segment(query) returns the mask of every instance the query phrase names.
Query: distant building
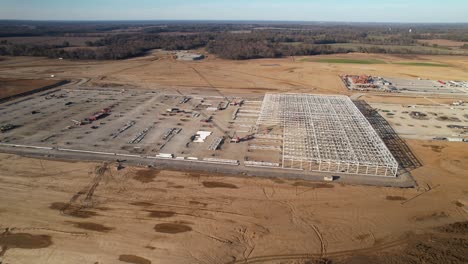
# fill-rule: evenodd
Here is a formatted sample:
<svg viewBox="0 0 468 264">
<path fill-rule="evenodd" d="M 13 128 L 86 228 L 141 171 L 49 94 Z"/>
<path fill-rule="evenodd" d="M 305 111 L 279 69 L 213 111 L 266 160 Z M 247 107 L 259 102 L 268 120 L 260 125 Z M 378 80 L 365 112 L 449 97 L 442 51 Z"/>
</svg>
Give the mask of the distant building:
<svg viewBox="0 0 468 264">
<path fill-rule="evenodd" d="M 202 54 L 199 54 L 183 52 L 178 52 L 177 55 L 177 60 L 189 61 L 193 61 L 200 60 L 204 59 L 206 57 Z"/>
</svg>

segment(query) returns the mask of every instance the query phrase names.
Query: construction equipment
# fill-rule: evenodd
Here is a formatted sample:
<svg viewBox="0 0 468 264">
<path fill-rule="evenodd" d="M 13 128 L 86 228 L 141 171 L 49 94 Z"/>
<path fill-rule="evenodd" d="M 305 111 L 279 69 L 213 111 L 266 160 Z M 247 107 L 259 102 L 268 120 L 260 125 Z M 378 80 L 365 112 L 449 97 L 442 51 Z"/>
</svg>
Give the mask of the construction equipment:
<svg viewBox="0 0 468 264">
<path fill-rule="evenodd" d="M 251 140 L 255 138 L 254 134 L 251 134 L 247 135 L 243 137 L 242 138 L 234 135 L 231 139 L 230 142 L 233 143 L 238 143 Z"/>
<path fill-rule="evenodd" d="M 213 117 L 211 116 L 208 117 L 203 119 L 202 118 L 201 122 L 210 123 L 212 121 Z"/>
<path fill-rule="evenodd" d="M 244 100 L 240 100 L 239 102 L 235 101 L 231 102 L 230 105 L 233 106 L 238 106 L 236 105 L 242 106 L 242 105 L 244 102 Z"/>
<path fill-rule="evenodd" d="M 88 120 L 92 122 L 93 121 L 95 121 L 104 117 L 108 116 L 111 110 L 109 109 L 111 108 L 105 108 L 100 111 L 93 114 L 93 115 L 88 118 Z"/>
<path fill-rule="evenodd" d="M 200 109 L 199 114 L 203 116 L 205 118 L 201 120 L 203 122 L 212 123 L 214 127 L 223 133 L 227 138 L 231 139 L 234 137 L 230 135 L 229 134 L 229 133 L 223 129 L 217 123 L 213 118 L 212 116 L 209 116 L 206 114 Z M 197 107 L 193 104 L 191 100 L 187 102 L 192 106 L 192 107 L 196 109 Z M 176 90 L 177 92 L 183 96 L 185 96 L 180 90 Z M 227 99 L 225 96 L 224 97 Z"/>
</svg>

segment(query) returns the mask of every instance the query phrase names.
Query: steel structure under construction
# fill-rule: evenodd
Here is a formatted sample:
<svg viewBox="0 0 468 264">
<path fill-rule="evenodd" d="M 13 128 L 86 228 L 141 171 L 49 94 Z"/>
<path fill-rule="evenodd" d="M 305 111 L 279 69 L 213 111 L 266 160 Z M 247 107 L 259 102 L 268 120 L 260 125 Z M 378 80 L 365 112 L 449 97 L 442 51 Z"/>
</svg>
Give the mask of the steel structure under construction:
<svg viewBox="0 0 468 264">
<path fill-rule="evenodd" d="M 266 94 L 263 101 L 260 115 L 257 121 L 257 133 L 265 129 L 269 131 L 267 136 L 277 137 L 282 136 L 283 143 L 282 152 L 282 168 L 339 173 L 396 177 L 398 166 L 397 162 L 382 140 L 375 131 L 367 120 L 349 98 L 345 96 L 337 96 L 302 94 Z"/>
</svg>

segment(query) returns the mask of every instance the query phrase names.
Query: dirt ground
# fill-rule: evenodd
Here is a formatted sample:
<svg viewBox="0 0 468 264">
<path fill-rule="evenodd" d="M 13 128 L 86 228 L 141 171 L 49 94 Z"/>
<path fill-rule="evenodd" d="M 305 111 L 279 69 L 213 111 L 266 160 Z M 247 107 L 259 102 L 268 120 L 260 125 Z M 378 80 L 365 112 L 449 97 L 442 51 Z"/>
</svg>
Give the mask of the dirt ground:
<svg viewBox="0 0 468 264">
<path fill-rule="evenodd" d="M 18 94 L 30 91 L 50 85 L 52 85 L 58 82 L 57 80 L 47 79 L 49 80 L 43 79 L 18 79 L 4 78 L 0 78 L 0 99 Z"/>
<path fill-rule="evenodd" d="M 52 161 L 27 158 L 0 153 L 0 242 L 4 263 L 261 263 L 363 263 L 364 259 L 376 263 L 427 263 L 466 263 L 467 223 L 436 229 L 441 226 L 468 220 L 468 215 L 459 201 L 468 195 L 466 172 L 468 168 L 468 158 L 465 144 L 409 140 L 409 145 L 423 165 L 412 172 L 419 185 L 413 189 L 404 189 L 290 181 L 281 179 L 242 178 L 127 167 L 117 172 L 116 164 L 105 166 L 95 163 Z M 453 227 L 462 231 L 452 232 Z"/>
<path fill-rule="evenodd" d="M 462 201 L 468 197 L 468 156 L 465 143 L 405 140 L 423 166 L 411 171 L 418 184 L 418 188 L 404 189 L 293 181 L 281 179 L 234 177 L 128 167 L 118 171 L 115 164 L 104 166 L 98 163 L 70 162 L 33 159 L 0 153 L 0 253 L 5 263 L 134 263 L 139 264 L 172 263 L 466 263 L 467 230 L 468 210 Z M 389 64 L 337 64 L 306 61 L 301 58 L 267 59 L 240 61 L 226 61 L 211 56 L 200 62 L 178 62 L 165 52 L 155 51 L 147 56 L 123 61 L 72 61 L 25 57 L 0 57 L 0 77 L 13 79 L 46 78 L 52 74 L 62 79 L 73 79 L 85 86 L 158 89 L 169 88 L 194 91 L 217 90 L 224 94 L 262 95 L 267 92 L 292 92 L 338 94 L 350 94 L 337 75 L 344 74 L 368 74 L 392 77 L 468 80 L 468 61 L 466 57 L 440 56 L 355 54 L 319 56 L 313 58 L 378 59 Z M 407 97 L 356 93 L 354 97 L 377 103 L 426 104 L 448 103 L 462 98 Z M 448 64 L 448 68 L 390 64 L 403 61 Z"/>
<path fill-rule="evenodd" d="M 240 61 L 223 60 L 210 56 L 205 60 L 197 62 L 176 61 L 170 53 L 159 51 L 154 51 L 146 56 L 122 61 L 74 61 L 24 57 L 7 58 L 0 62 L 0 77 L 35 78 L 45 78 L 52 74 L 59 78 L 86 79 L 86 85 L 93 86 L 97 85 L 106 87 L 123 85 L 132 87 L 136 86 L 148 89 L 154 89 L 171 87 L 179 89 L 218 89 L 227 94 L 234 94 L 245 93 L 262 95 L 266 92 L 292 92 L 340 94 L 350 94 L 337 75 L 344 74 L 369 74 L 379 76 L 394 77 L 443 79 L 468 80 L 468 60 L 461 56 L 400 56 L 376 54 L 362 54 L 358 53 L 339 55 L 313 56 L 315 61 L 305 61 L 303 57 L 275 59 L 264 59 Z M 368 59 L 376 59 L 388 62 L 387 64 L 339 64 L 315 62 L 321 58 L 342 58 L 363 60 Z M 391 64 L 391 62 L 424 62 L 446 64 L 451 67 L 431 67 Z"/>
</svg>

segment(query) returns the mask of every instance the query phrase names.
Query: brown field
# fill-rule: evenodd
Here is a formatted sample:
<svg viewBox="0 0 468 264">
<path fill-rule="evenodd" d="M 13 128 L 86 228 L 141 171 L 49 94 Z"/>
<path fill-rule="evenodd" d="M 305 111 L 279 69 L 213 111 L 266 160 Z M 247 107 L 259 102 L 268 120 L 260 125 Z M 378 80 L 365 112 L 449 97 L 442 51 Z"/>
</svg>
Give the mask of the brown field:
<svg viewBox="0 0 468 264">
<path fill-rule="evenodd" d="M 18 58 L 8 58 L 0 63 L 0 77 L 30 78 L 32 76 L 45 78 L 54 73 L 59 78 L 88 79 L 87 85 L 113 84 L 119 84 L 150 89 L 157 89 L 163 87 L 172 87 L 180 89 L 218 89 L 225 93 L 236 94 L 245 93 L 262 95 L 266 92 L 293 92 L 350 94 L 339 78 L 339 74 L 370 74 L 379 76 L 398 77 L 468 80 L 468 61 L 466 57 L 448 56 L 400 56 L 365 54 L 356 54 L 321 56 L 314 57 L 313 59 L 330 58 L 376 59 L 388 62 L 417 61 L 446 64 L 451 65 L 442 69 L 435 67 L 421 67 L 408 65 L 384 64 L 338 64 L 307 61 L 301 61 L 301 58 L 265 59 L 238 61 L 223 60 L 210 56 L 206 60 L 199 62 L 184 62 L 174 60 L 171 55 L 156 51 L 147 56 L 121 61 L 71 61 L 24 57 Z"/>
<path fill-rule="evenodd" d="M 468 44 L 468 42 L 463 42 L 450 40 L 440 39 L 432 39 L 430 40 L 419 40 L 419 42 L 424 43 L 430 44 L 431 45 L 435 44 L 440 46 L 451 47 L 460 47 L 464 45 L 464 44 Z"/>
<path fill-rule="evenodd" d="M 316 184 L 279 179 L 242 178 L 170 171 L 151 171 L 129 167 L 119 171 L 113 165 L 96 185 L 94 170 L 97 163 L 51 161 L 27 158 L 6 154 L 0 154 L 0 205 L 1 227 L 7 231 L 0 236 L 4 259 L 9 263 L 114 263 L 121 259 L 142 261 L 129 263 L 254 263 L 304 263 L 308 260 L 323 258 L 331 259 L 335 263 L 345 263 L 349 257 L 352 261 L 378 258 L 380 263 L 404 263 L 417 254 L 432 261 L 424 263 L 447 263 L 453 256 L 449 254 L 439 256 L 438 250 L 443 250 L 444 245 L 427 239 L 440 226 L 459 221 L 466 221 L 466 215 L 456 201 L 468 194 L 466 174 L 468 161 L 463 144 L 430 142 L 410 140 L 409 144 L 424 165 L 412 172 L 420 187 L 413 189 L 403 189 L 335 184 Z M 438 234 L 452 243 L 451 252 L 463 251 L 454 236 L 466 242 L 468 233 L 466 227 L 455 235 Z M 143 174 L 152 174 L 151 180 L 143 182 L 136 177 Z M 432 246 L 424 252 L 417 246 L 429 242 Z M 468 257 L 462 253 L 462 258 L 450 263 L 462 263 Z"/>
<path fill-rule="evenodd" d="M 58 82 L 57 80 L 47 79 L 49 80 L 41 79 L 29 79 L 31 80 L 24 79 L 20 79 L 0 78 L 0 99 L 4 98 L 18 94 L 30 91 L 50 85 L 52 85 Z"/>
<path fill-rule="evenodd" d="M 100 178 L 95 175 L 96 163 L 42 160 L 0 153 L 0 254 L 7 263 L 215 263 L 402 263 L 467 263 L 467 208 L 459 201 L 468 197 L 468 157 L 465 144 L 407 139 L 407 144 L 423 165 L 411 172 L 418 184 L 417 188 L 405 189 L 272 179 L 240 177 L 127 167 L 117 171 L 115 163 Z M 300 60 L 307 57 L 237 61 L 222 60 L 211 56 L 200 62 L 175 61 L 170 53 L 155 51 L 146 56 L 122 61 L 72 61 L 25 57 L 4 57 L 0 62 L 0 77 L 13 79 L 46 78 L 52 74 L 61 79 L 73 79 L 83 86 L 117 87 L 154 89 L 171 88 L 201 93 L 216 90 L 224 94 L 262 95 L 267 92 L 295 92 L 351 95 L 339 78 L 339 74 L 365 74 L 394 77 L 468 80 L 468 57 L 442 56 L 353 54 L 318 56 L 312 58 L 374 59 L 389 62 L 385 64 L 337 64 Z M 422 98 L 356 93 L 355 97 L 377 103 L 425 104 L 448 103 L 461 98 Z M 445 68 L 390 64 L 403 61 L 410 61 L 447 64 Z"/>
</svg>

